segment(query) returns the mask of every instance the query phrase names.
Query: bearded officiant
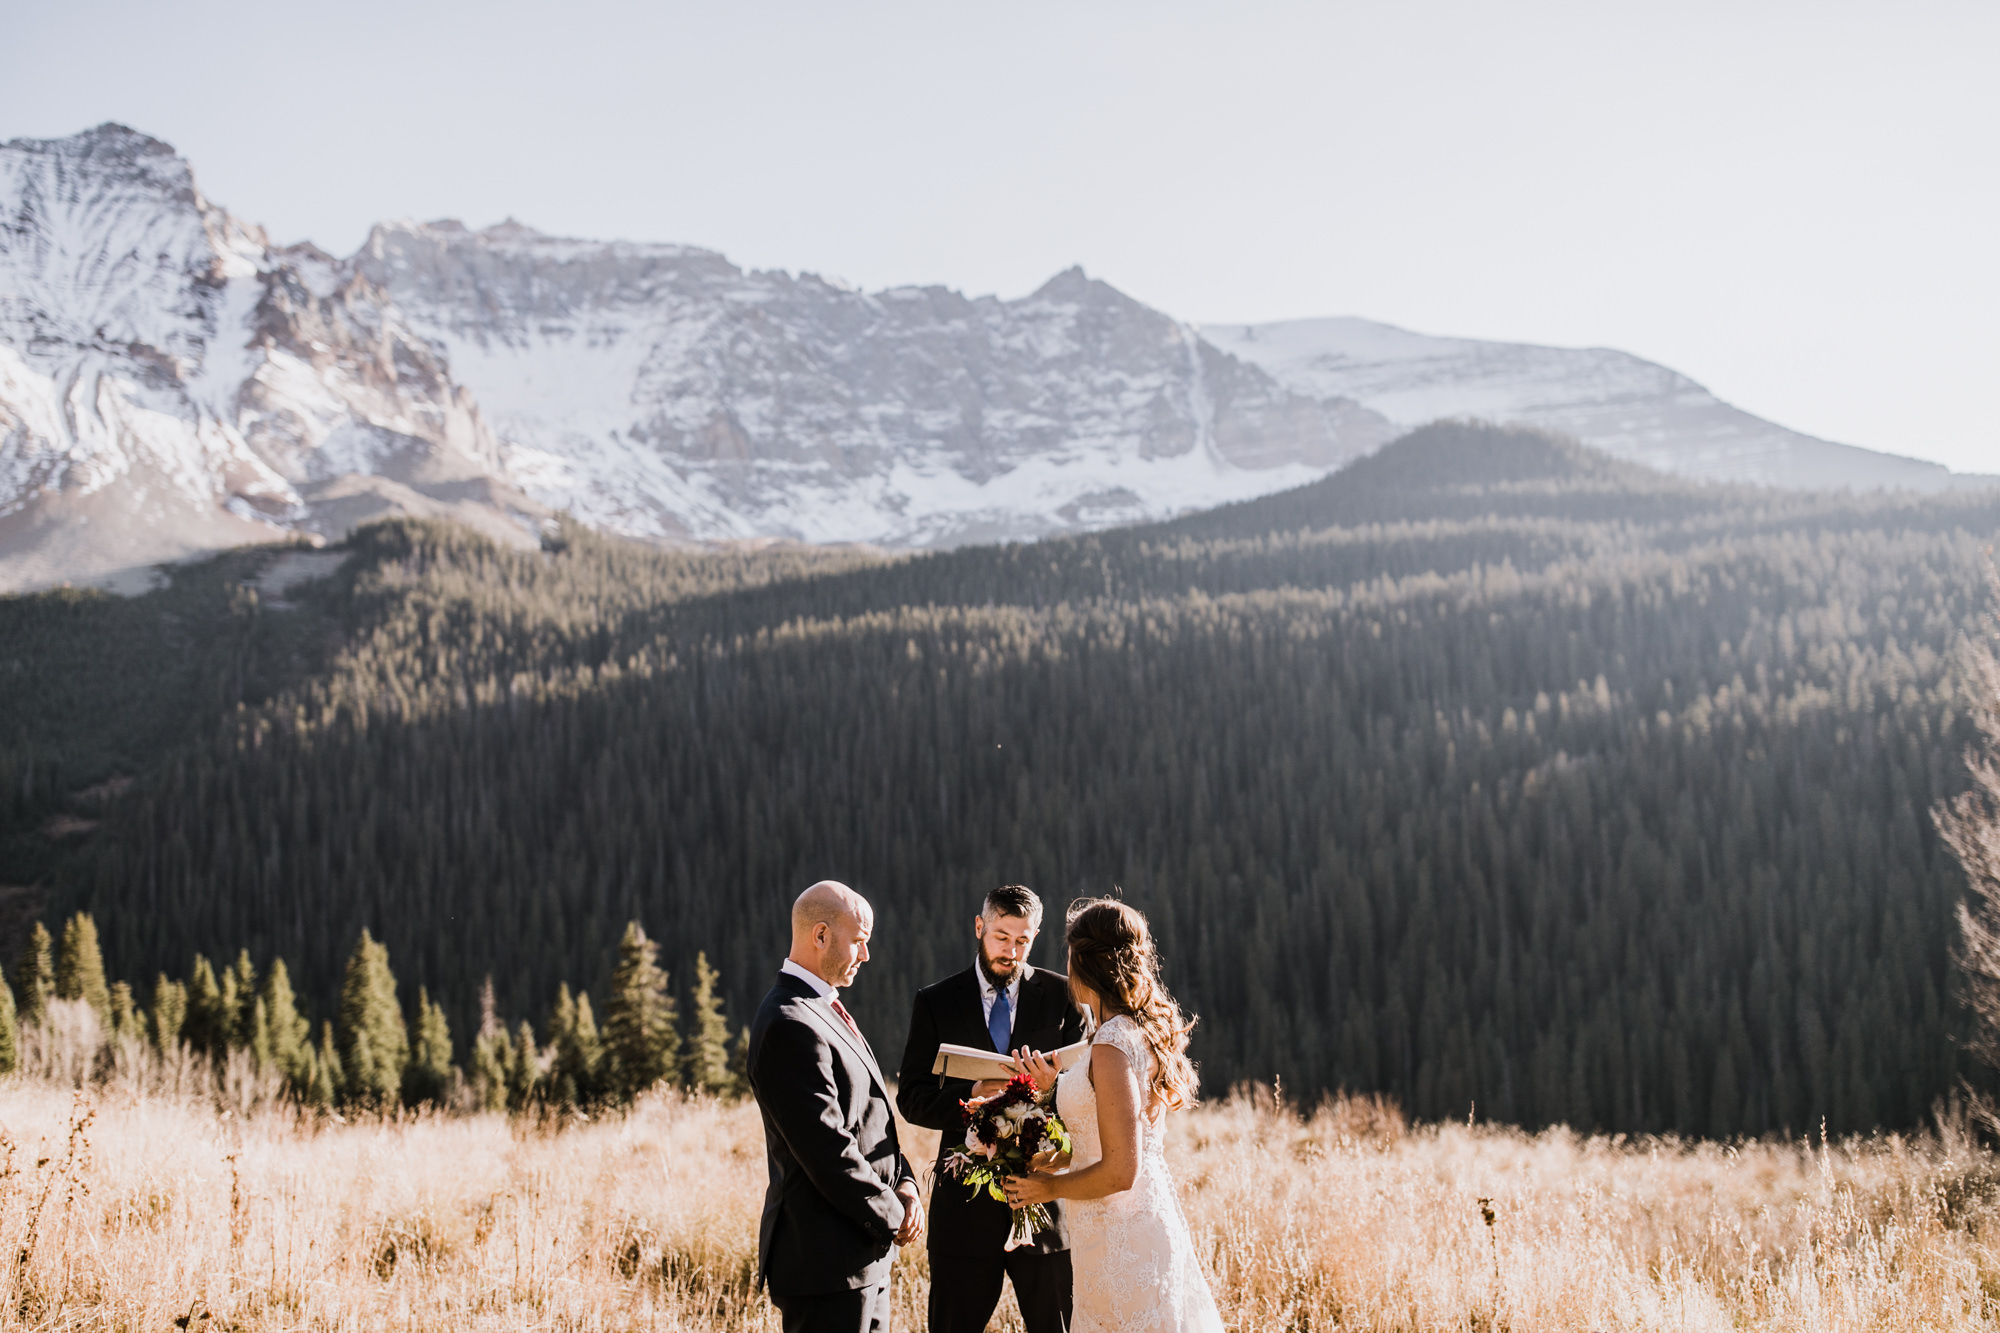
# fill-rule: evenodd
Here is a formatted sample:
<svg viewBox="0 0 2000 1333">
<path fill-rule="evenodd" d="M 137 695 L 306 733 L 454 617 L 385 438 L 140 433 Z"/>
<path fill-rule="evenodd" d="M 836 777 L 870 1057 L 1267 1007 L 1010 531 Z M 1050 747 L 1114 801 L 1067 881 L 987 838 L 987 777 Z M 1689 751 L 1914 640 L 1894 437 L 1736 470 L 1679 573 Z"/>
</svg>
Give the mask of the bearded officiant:
<svg viewBox="0 0 2000 1333">
<path fill-rule="evenodd" d="M 1004 1248 L 1010 1227 L 1010 1208 L 981 1190 L 975 1194 L 945 1173 L 942 1159 L 964 1133 L 960 1102 L 1001 1091 L 1004 1081 L 975 1082 L 932 1073 L 941 1043 L 1010 1052 L 1024 1047 L 1047 1053 L 1083 1039 L 1084 1018 L 1070 997 L 1066 975 L 1034 968 L 1027 960 L 1044 916 L 1040 898 L 1026 886 L 1007 885 L 990 891 L 972 925 L 977 951 L 974 966 L 918 991 L 898 1079 L 897 1106 L 910 1123 L 943 1132 L 938 1162 L 934 1165 L 928 1240 L 931 1280 L 928 1311 L 930 1333 L 982 1333 L 997 1306 L 1006 1280 L 1012 1282 L 1027 1333 L 1066 1333 L 1072 1310 L 1070 1255 L 1060 1209 L 1050 1206 L 1054 1226 L 1037 1233 L 1033 1243 L 1010 1252 Z"/>
</svg>

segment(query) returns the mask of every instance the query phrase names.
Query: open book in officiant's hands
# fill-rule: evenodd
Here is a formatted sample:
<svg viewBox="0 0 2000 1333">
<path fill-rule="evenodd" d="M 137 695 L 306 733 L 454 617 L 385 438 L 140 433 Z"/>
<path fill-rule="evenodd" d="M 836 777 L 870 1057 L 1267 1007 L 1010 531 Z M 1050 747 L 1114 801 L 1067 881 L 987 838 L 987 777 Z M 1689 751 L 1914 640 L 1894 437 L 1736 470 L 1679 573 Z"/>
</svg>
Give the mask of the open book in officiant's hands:
<svg viewBox="0 0 2000 1333">
<path fill-rule="evenodd" d="M 939 1046 L 932 1073 L 976 1082 L 1011 1079 L 1018 1072 L 1013 1058 L 987 1049 L 944 1043 Z M 1087 1053 L 1090 1043 L 1086 1040 L 1046 1053 L 1046 1058 L 1060 1070 L 1066 1071 Z"/>
</svg>

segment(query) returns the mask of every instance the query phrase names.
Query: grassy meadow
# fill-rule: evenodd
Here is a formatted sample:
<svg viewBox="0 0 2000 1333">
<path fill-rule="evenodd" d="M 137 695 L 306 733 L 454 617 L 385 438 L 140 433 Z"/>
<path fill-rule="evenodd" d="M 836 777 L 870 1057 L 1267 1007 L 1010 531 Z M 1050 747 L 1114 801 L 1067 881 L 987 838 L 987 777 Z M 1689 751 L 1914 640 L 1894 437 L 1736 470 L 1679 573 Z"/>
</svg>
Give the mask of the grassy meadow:
<svg viewBox="0 0 2000 1333">
<path fill-rule="evenodd" d="M 79 1093 L 52 1077 L 13 1076 L 0 1086 L 0 1275 L 0 1326 L 28 1329 L 333 1329 L 776 1330 L 775 1314 L 752 1286 L 756 1221 L 765 1175 L 756 1107 L 660 1093 L 621 1117 L 532 1123 L 488 1115 L 339 1120 L 260 1100 L 254 1081 L 237 1080 L 222 1101 L 167 1069 L 121 1070 Z M 1825 1143 L 1629 1141 L 1455 1123 L 1413 1126 L 1382 1104 L 1350 1098 L 1301 1115 L 1266 1096 L 1237 1095 L 1178 1117 L 1169 1142 L 1185 1208 L 1231 1330 L 1809 1330 L 1813 1331 L 2000 1328 L 2000 1162 L 1960 1130 Z M 897 1328 L 918 1330 L 928 1273 L 920 1246 L 896 1267 Z M 935 1136 L 912 1131 L 912 1150 L 926 1154 Z M 1020 1326 L 1006 1303 L 995 1326 Z"/>
</svg>

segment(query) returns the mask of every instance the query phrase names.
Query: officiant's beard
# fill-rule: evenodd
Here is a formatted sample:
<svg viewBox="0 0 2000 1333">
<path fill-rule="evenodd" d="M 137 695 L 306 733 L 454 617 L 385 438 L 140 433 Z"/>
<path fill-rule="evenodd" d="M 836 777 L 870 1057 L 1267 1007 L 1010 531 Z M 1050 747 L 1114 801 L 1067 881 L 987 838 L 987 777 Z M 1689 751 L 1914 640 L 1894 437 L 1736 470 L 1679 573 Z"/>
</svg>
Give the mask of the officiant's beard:
<svg viewBox="0 0 2000 1333">
<path fill-rule="evenodd" d="M 1027 975 L 1029 968 L 1025 960 L 998 960 L 1006 965 L 1006 971 L 996 971 L 995 961 L 989 957 L 982 943 L 978 956 L 978 964 L 987 981 L 997 990 L 1005 989 L 1018 977 Z"/>
</svg>

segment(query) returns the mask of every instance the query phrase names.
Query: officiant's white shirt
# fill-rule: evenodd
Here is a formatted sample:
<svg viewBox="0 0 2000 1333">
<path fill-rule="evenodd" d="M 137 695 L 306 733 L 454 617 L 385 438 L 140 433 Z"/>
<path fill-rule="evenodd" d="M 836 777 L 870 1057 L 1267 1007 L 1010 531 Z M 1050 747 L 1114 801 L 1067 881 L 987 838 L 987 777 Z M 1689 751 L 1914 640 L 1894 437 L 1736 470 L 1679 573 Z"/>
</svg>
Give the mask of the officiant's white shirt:
<svg viewBox="0 0 2000 1333">
<path fill-rule="evenodd" d="M 982 1005 L 982 1016 L 989 1026 L 992 1012 L 998 993 L 988 977 L 984 967 L 976 964 L 975 973 L 980 988 Z M 1027 965 L 1023 964 L 1016 968 L 1016 974 L 1006 988 L 1008 997 L 1010 1030 L 1018 1016 L 1018 996 L 1021 983 L 1028 971 Z"/>
<path fill-rule="evenodd" d="M 799 978 L 807 983 L 821 999 L 832 1000 L 837 998 L 837 989 L 830 985 L 821 977 L 809 971 L 790 958 L 785 958 L 780 971 Z"/>
</svg>

